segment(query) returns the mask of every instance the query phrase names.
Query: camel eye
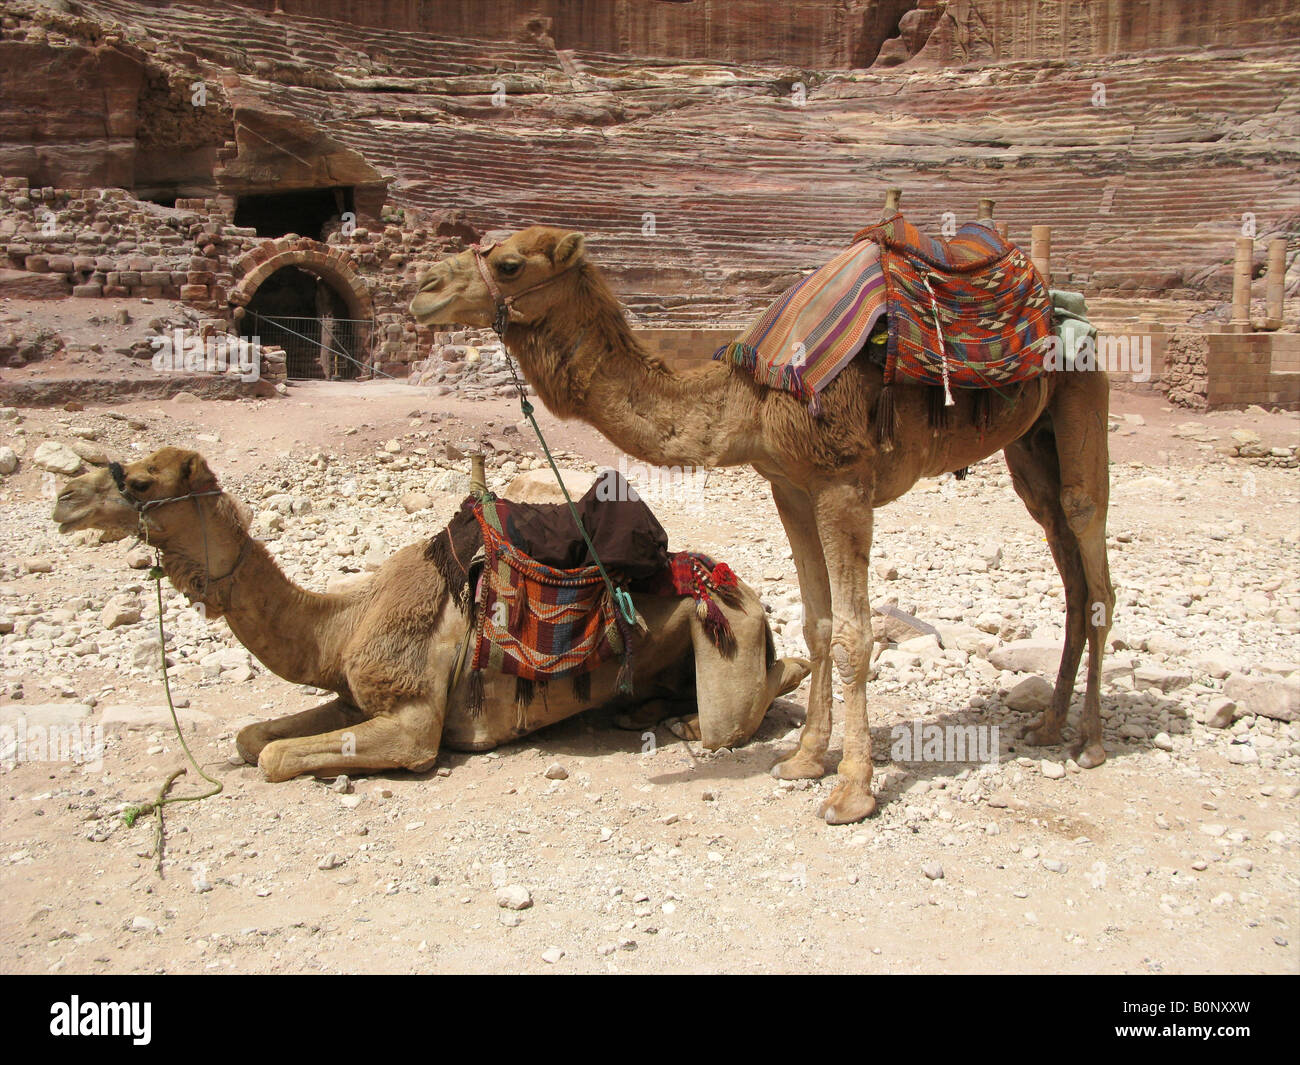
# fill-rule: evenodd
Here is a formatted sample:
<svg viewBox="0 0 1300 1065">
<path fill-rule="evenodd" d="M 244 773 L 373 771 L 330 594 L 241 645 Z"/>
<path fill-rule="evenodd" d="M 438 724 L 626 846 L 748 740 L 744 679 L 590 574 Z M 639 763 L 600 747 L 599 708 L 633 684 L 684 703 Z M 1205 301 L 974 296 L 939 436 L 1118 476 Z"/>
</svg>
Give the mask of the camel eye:
<svg viewBox="0 0 1300 1065">
<path fill-rule="evenodd" d="M 128 479 L 127 483 L 131 490 L 137 492 L 145 491 L 151 487 L 152 482 L 148 478 L 138 477 Z"/>
<path fill-rule="evenodd" d="M 508 259 L 500 262 L 497 267 L 498 273 L 503 277 L 509 278 L 518 275 L 524 265 L 522 260 L 514 259 Z"/>
</svg>

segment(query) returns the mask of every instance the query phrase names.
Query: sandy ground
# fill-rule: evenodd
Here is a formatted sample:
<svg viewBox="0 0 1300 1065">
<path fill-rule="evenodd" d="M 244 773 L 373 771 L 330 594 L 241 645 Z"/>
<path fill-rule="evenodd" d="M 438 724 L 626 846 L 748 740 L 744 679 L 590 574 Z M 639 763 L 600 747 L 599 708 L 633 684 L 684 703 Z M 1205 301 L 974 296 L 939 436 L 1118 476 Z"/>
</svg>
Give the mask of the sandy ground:
<svg viewBox="0 0 1300 1065">
<path fill-rule="evenodd" d="M 988 648 L 883 667 L 871 690 L 881 811 L 861 826 L 827 827 L 814 814 L 836 779 L 780 784 L 766 770 L 792 744 L 806 689 L 775 705 L 753 743 L 710 755 L 659 728 L 650 741 L 591 712 L 486 755 L 444 754 L 437 772 L 360 777 L 346 794 L 312 778 L 271 785 L 234 755 L 232 736 L 243 723 L 312 706 L 322 698 L 255 667 L 206 676 L 201 657 L 237 646 L 223 625 L 182 620 L 182 601 L 166 589 L 178 684 L 194 753 L 226 786 L 221 797 L 170 809 L 163 878 L 153 871 L 153 820 L 125 827 L 119 809 L 148 797 L 184 759 L 170 730 L 155 724 L 110 729 L 102 765 L 6 760 L 0 779 L 0 950 L 6 972 L 849 971 L 1295 972 L 1300 966 L 1300 727 L 1244 711 L 1224 730 L 1204 722 L 1225 681 L 1205 656 L 1226 655 L 1228 673 L 1285 678 L 1300 662 L 1300 575 L 1296 560 L 1300 473 L 1222 457 L 1212 444 L 1233 429 L 1254 429 L 1268 445 L 1296 443 L 1296 416 L 1175 412 L 1150 395 L 1114 395 L 1112 565 L 1120 594 L 1115 655 L 1130 657 L 1106 687 L 1108 763 L 1080 772 L 1060 749 L 1025 748 L 1019 736 L 1028 717 L 1003 705 L 1020 676 L 988 666 Z M 92 724 L 112 705 L 155 706 L 163 702 L 156 660 L 135 650 L 157 633 L 152 585 L 128 563 L 134 547 L 61 538 L 48 518 L 52 482 L 29 462 L 35 444 L 87 427 L 111 454 L 143 454 L 162 444 L 196 445 L 210 457 L 229 491 L 253 501 L 283 492 L 313 500 L 311 514 L 286 518 L 279 558 L 290 576 L 316 588 L 442 526 L 458 496 L 434 492 L 434 507 L 408 516 L 396 500 L 426 481 L 445 444 L 512 434 L 518 412 L 505 400 L 464 405 L 398 384 L 296 386 L 287 400 L 133 404 L 74 413 L 32 409 L 0 424 L 0 444 L 24 431 L 29 442 L 20 471 L 0 480 L 0 616 L 16 626 L 0 639 L 0 703 L 8 723 L 36 704 L 93 702 Z M 879 514 L 876 591 L 925 619 L 988 634 L 990 645 L 1059 632 L 1062 601 L 1044 542 L 992 459 L 959 485 L 929 482 Z M 733 563 L 771 605 L 781 647 L 800 651 L 793 569 L 772 504 L 749 471 L 716 471 L 702 500 L 655 505 L 676 546 L 708 550 Z M 895 726 L 916 720 L 1000 724 L 998 764 L 889 761 Z M 542 418 L 553 445 L 599 464 L 618 455 L 591 431 Z M 142 605 L 142 621 L 100 634 L 100 610 L 121 593 Z M 498 905 L 502 887 L 522 887 L 532 904 L 517 912 Z M 1141 665 L 1163 671 L 1156 688 L 1133 681 Z M 399 440 L 396 462 L 379 463 L 377 448 Z M 351 500 L 329 486 L 360 481 Z"/>
</svg>

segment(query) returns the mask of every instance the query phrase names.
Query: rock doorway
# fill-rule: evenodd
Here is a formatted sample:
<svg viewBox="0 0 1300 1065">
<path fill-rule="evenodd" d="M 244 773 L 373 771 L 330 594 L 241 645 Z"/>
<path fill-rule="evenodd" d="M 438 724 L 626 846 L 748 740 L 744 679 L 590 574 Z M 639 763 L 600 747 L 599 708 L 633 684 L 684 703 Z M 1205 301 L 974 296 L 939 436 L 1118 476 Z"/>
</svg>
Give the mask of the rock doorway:
<svg viewBox="0 0 1300 1065">
<path fill-rule="evenodd" d="M 324 241 L 329 232 L 339 227 L 345 215 L 351 213 L 355 219 L 354 191 L 352 187 L 308 188 L 285 192 L 243 194 L 237 198 L 234 219 L 237 226 L 253 228 L 259 237 L 274 238 L 294 234 Z"/>
<path fill-rule="evenodd" d="M 260 283 L 248 302 L 240 322 L 241 336 L 258 338 L 259 344 L 281 346 L 286 354 L 287 378 L 301 380 L 355 380 L 364 368 L 364 342 L 369 323 L 352 319 L 346 298 L 327 279 L 295 266 L 285 266 L 276 270 Z"/>
</svg>

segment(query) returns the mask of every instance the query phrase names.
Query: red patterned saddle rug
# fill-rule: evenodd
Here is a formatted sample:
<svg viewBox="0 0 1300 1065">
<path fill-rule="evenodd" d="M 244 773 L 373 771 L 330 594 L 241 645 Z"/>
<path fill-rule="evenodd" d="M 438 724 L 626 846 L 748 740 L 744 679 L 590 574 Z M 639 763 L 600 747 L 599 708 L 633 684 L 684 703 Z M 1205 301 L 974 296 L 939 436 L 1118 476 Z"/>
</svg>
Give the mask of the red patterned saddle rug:
<svg viewBox="0 0 1300 1065">
<path fill-rule="evenodd" d="M 884 384 L 876 423 L 878 440 L 888 447 L 892 437 L 892 385 L 918 382 L 943 391 L 931 394 L 932 424 L 944 424 L 944 407 L 953 405 L 951 389 L 992 389 L 1016 384 L 1044 372 L 1044 357 L 1053 334 L 1052 307 L 1048 288 L 1023 250 L 980 222 L 964 224 L 950 241 L 925 236 L 899 213 L 857 233 L 853 241 L 870 240 L 879 245 L 886 286 L 888 333 L 884 362 Z"/>
<path fill-rule="evenodd" d="M 947 243 L 925 235 L 900 214 L 859 232 L 853 240 L 871 239 L 880 245 L 885 276 L 889 332 L 885 368 L 885 384 L 903 380 L 952 388 L 986 388 L 1013 384 L 1043 372 L 1044 341 L 1052 335 L 1051 303 L 1046 285 L 1022 250 L 982 223 L 967 223 Z"/>
<path fill-rule="evenodd" d="M 516 703 L 521 715 L 539 687 L 554 679 L 571 678 L 579 698 L 590 698 L 590 672 L 614 657 L 622 661 L 618 683 L 630 682 L 634 648 L 640 633 L 621 616 L 596 565 L 563 568 L 538 560 L 513 538 L 524 534 L 555 533 L 547 520 L 561 511 L 572 525 L 566 504 L 522 504 L 490 497 L 481 500 L 470 496 L 448 526 L 428 543 L 425 554 L 439 569 L 460 606 L 471 609 L 472 628 L 467 649 L 472 714 L 482 711 L 484 669 L 516 677 Z M 640 594 L 690 596 L 714 644 L 726 655 L 735 654 L 734 634 L 716 602 L 739 606 L 736 577 L 730 568 L 703 555 L 687 552 L 659 553 L 652 548 L 663 530 L 643 502 L 619 494 L 600 506 L 620 508 L 596 542 L 651 545 L 645 559 L 623 559 L 634 575 L 610 567 L 615 583 Z M 569 556 L 568 545 L 552 537 L 533 545 L 535 552 L 552 558 Z M 583 512 L 596 502 L 599 481 L 577 505 Z"/>
</svg>

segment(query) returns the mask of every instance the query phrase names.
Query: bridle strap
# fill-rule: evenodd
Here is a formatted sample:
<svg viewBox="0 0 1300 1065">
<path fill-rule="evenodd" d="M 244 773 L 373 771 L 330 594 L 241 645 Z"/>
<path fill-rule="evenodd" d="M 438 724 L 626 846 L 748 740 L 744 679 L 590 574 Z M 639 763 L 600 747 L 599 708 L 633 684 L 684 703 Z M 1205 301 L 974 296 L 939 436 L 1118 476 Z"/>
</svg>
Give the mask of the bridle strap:
<svg viewBox="0 0 1300 1065">
<path fill-rule="evenodd" d="M 124 469 L 120 463 L 112 462 L 108 467 L 111 476 L 120 495 L 133 509 L 142 514 L 152 509 L 171 503 L 192 499 L 223 494 L 221 489 L 216 489 L 189 493 L 173 497 L 166 497 L 154 500 L 137 500 L 126 488 Z"/>
<path fill-rule="evenodd" d="M 120 463 L 114 462 L 109 464 L 109 470 L 120 495 L 139 514 L 136 540 L 151 546 L 144 520 L 148 511 L 172 503 L 193 500 L 199 520 L 203 542 L 204 562 L 204 578 L 202 590 L 198 597 L 201 602 L 207 599 L 212 586 L 231 579 L 247 557 L 251 537 L 246 538 L 230 571 L 221 577 L 211 578 L 209 571 L 208 548 L 206 522 L 198 500 L 204 497 L 219 496 L 224 494 L 220 488 L 151 500 L 137 500 L 126 488 L 124 470 Z M 229 601 L 222 611 L 229 608 Z"/>
<path fill-rule="evenodd" d="M 511 315 L 515 310 L 514 303 L 520 298 L 552 283 L 576 269 L 581 263 L 575 262 L 556 273 L 519 291 L 507 296 L 503 294 L 492 273 L 486 258 L 496 246 L 495 241 L 484 244 L 474 244 L 469 250 L 473 253 L 475 264 L 495 306 L 495 314 L 492 328 L 499 337 L 504 338 L 505 330 Z"/>
</svg>

